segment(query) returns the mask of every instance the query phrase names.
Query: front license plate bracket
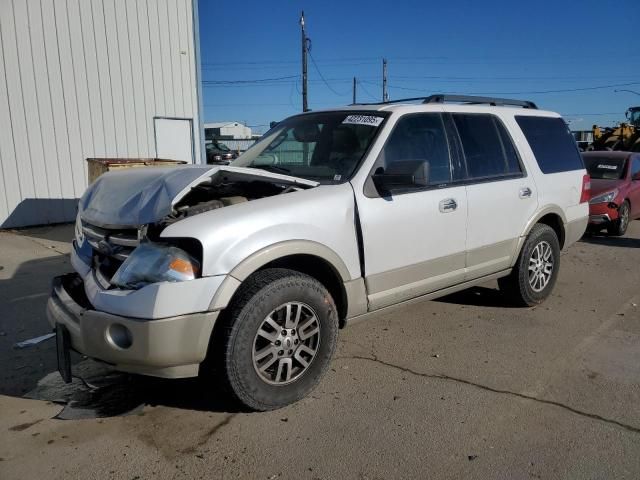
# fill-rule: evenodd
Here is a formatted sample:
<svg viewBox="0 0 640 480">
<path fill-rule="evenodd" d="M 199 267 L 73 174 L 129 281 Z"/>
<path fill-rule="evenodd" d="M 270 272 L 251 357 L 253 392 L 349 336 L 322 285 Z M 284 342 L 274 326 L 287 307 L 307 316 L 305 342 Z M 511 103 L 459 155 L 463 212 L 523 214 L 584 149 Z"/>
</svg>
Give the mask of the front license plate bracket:
<svg viewBox="0 0 640 480">
<path fill-rule="evenodd" d="M 67 329 L 64 325 L 58 324 L 56 326 L 56 342 L 57 356 L 58 370 L 62 378 L 65 383 L 71 383 L 72 379 L 70 355 L 70 337 Z"/>
</svg>

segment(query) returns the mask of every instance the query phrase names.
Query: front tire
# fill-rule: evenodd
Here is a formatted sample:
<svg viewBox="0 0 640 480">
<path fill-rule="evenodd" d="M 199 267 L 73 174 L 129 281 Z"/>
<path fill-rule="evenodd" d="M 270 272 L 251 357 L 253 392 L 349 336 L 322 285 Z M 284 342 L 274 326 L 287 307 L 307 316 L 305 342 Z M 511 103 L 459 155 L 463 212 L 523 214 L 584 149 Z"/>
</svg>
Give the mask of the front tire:
<svg viewBox="0 0 640 480">
<path fill-rule="evenodd" d="M 287 269 L 267 269 L 258 272 L 248 278 L 230 307 L 224 320 L 221 347 L 223 355 L 221 369 L 228 388 L 236 399 L 250 409 L 261 411 L 277 409 L 295 402 L 306 396 L 319 382 L 328 367 L 337 343 L 338 319 L 336 307 L 330 294 L 322 284 L 310 276 Z"/>
<path fill-rule="evenodd" d="M 608 226 L 607 229 L 609 235 L 616 236 L 621 236 L 625 235 L 629 224 L 630 218 L 630 206 L 629 201 L 625 200 L 618 210 L 619 217 Z"/>
<path fill-rule="evenodd" d="M 533 306 L 541 303 L 550 295 L 556 281 L 560 263 L 560 250 L 559 241 L 556 233 L 550 226 L 543 224 L 536 224 L 527 237 L 512 273 L 508 276 L 498 280 L 500 289 L 518 306 Z"/>
</svg>

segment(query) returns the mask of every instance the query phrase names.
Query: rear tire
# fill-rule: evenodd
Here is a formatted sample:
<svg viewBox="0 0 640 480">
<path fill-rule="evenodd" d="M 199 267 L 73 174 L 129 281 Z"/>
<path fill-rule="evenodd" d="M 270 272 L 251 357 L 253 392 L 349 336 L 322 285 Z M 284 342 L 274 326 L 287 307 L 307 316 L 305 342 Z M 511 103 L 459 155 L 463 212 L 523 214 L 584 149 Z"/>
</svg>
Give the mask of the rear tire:
<svg viewBox="0 0 640 480">
<path fill-rule="evenodd" d="M 264 411 L 280 408 L 295 402 L 306 396 L 319 382 L 328 367 L 337 343 L 338 319 L 336 307 L 330 294 L 322 284 L 310 276 L 288 269 L 266 269 L 256 273 L 246 280 L 229 308 L 225 313 L 219 342 L 213 342 L 215 360 L 227 389 L 242 404 L 252 410 Z"/>
<path fill-rule="evenodd" d="M 630 218 L 630 206 L 629 201 L 625 200 L 618 210 L 619 218 L 612 222 L 607 226 L 607 230 L 609 235 L 616 236 L 621 236 L 625 235 L 629 224 Z"/>
<path fill-rule="evenodd" d="M 550 226 L 536 223 L 527 237 L 511 274 L 498 280 L 500 290 L 517 306 L 533 306 L 542 303 L 550 294 L 555 284 L 560 264 L 560 248 L 557 234 Z"/>
</svg>

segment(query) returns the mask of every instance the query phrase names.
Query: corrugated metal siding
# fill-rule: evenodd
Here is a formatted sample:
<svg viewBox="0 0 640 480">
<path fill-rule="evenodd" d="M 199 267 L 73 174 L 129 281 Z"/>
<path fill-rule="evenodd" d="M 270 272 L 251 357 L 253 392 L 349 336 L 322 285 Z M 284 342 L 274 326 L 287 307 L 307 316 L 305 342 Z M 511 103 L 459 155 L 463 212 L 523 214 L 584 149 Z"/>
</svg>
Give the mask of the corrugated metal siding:
<svg viewBox="0 0 640 480">
<path fill-rule="evenodd" d="M 198 93 L 193 0 L 0 0 L 0 191 L 0 228 L 73 220 L 75 205 L 87 185 L 86 157 L 155 157 L 154 117 L 193 118 L 195 157 L 200 162 L 199 100 Z"/>
</svg>

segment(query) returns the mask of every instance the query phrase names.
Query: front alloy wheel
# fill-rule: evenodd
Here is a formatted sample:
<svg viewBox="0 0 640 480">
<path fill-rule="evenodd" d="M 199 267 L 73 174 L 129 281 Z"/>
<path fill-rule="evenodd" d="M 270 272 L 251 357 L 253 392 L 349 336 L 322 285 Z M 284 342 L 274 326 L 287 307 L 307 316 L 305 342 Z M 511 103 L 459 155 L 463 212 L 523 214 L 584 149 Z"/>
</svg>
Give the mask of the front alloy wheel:
<svg viewBox="0 0 640 480">
<path fill-rule="evenodd" d="M 275 309 L 266 317 L 256 333 L 253 348 L 253 365 L 256 372 L 265 382 L 275 385 L 285 385 L 295 381 L 307 371 L 316 356 L 320 343 L 320 324 L 318 318 L 312 308 L 305 304 L 298 302 L 288 302 Z"/>
<path fill-rule="evenodd" d="M 614 221 L 608 226 L 607 230 L 610 235 L 617 236 L 623 236 L 626 232 L 629 224 L 630 218 L 630 206 L 629 202 L 625 200 L 618 210 L 618 218 Z"/>
<path fill-rule="evenodd" d="M 322 283 L 305 274 L 288 269 L 274 268 L 258 271 L 246 280 L 221 319 L 210 347 L 208 362 L 213 368 L 222 374 L 220 379 L 234 397 L 247 407 L 254 410 L 271 410 L 296 402 L 305 396 L 316 386 L 327 369 L 336 346 L 338 329 L 338 316 L 334 300 Z"/>
</svg>

